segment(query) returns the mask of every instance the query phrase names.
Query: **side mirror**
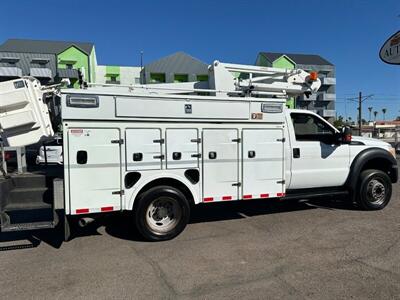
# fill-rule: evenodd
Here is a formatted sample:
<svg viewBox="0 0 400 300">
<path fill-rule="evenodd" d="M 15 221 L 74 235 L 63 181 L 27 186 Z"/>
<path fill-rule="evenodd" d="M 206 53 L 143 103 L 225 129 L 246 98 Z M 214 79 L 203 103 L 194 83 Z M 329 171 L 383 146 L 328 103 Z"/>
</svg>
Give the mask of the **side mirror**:
<svg viewBox="0 0 400 300">
<path fill-rule="evenodd" d="M 341 142 L 344 144 L 350 144 L 352 140 L 351 128 L 347 126 L 346 126 L 342 128 L 341 137 Z"/>
</svg>

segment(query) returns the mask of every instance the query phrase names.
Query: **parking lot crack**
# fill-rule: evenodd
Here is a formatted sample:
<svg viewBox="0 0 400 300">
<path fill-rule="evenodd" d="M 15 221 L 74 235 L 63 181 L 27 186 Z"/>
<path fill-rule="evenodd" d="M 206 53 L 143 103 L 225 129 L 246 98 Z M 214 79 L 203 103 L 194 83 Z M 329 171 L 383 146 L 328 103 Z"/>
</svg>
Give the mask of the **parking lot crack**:
<svg viewBox="0 0 400 300">
<path fill-rule="evenodd" d="M 131 247 L 136 253 L 139 257 L 141 257 L 144 261 L 150 265 L 153 271 L 156 275 L 161 285 L 171 299 L 175 299 L 178 295 L 173 286 L 168 282 L 167 277 L 161 268 L 156 261 L 155 261 L 143 253 L 132 247 Z"/>
</svg>

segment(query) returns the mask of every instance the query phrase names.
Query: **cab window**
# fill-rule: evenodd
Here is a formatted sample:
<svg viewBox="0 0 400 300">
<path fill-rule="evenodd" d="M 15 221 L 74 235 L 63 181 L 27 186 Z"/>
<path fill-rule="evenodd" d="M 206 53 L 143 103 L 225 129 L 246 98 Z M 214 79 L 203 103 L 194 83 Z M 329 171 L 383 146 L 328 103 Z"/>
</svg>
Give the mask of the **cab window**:
<svg viewBox="0 0 400 300">
<path fill-rule="evenodd" d="M 335 133 L 334 129 L 327 124 L 319 118 L 315 116 L 310 114 L 298 113 L 292 113 L 291 117 L 294 128 L 296 139 L 298 141 L 318 141 L 326 143 L 332 143 L 334 139 Z"/>
</svg>

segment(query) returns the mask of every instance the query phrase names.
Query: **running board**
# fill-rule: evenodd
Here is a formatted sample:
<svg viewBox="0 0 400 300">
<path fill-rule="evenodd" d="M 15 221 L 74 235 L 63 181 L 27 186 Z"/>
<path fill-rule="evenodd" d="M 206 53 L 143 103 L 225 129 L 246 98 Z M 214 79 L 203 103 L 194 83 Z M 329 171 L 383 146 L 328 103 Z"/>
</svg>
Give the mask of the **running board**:
<svg viewBox="0 0 400 300">
<path fill-rule="evenodd" d="M 315 189 L 310 189 L 288 190 L 285 197 L 281 199 L 283 200 L 300 199 L 307 199 L 323 197 L 330 196 L 345 196 L 349 195 L 349 191 L 342 188 L 317 188 Z"/>
<path fill-rule="evenodd" d="M 1 228 L 1 232 L 9 232 L 26 231 L 33 230 L 46 229 L 50 229 L 55 228 L 56 224 L 56 222 L 52 221 L 34 222 L 30 223 L 10 223 L 10 219 L 8 215 L 6 213 L 2 212 L 0 215 Z"/>
</svg>

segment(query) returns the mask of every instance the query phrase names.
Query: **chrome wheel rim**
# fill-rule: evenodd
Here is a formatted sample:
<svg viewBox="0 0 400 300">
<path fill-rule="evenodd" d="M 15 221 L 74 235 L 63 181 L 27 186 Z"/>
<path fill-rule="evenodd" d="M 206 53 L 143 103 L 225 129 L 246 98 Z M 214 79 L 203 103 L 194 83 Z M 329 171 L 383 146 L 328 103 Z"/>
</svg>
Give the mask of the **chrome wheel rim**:
<svg viewBox="0 0 400 300">
<path fill-rule="evenodd" d="M 167 233 L 176 227 L 180 221 L 182 217 L 182 210 L 177 200 L 169 197 L 161 197 L 152 201 L 149 206 L 146 212 L 146 222 L 153 233 L 158 234 L 163 234 Z"/>
<path fill-rule="evenodd" d="M 375 204 L 380 205 L 385 201 L 386 195 L 386 188 L 383 182 L 377 179 L 373 179 L 368 183 L 367 190 L 368 196 L 371 202 L 371 203 Z"/>
</svg>

